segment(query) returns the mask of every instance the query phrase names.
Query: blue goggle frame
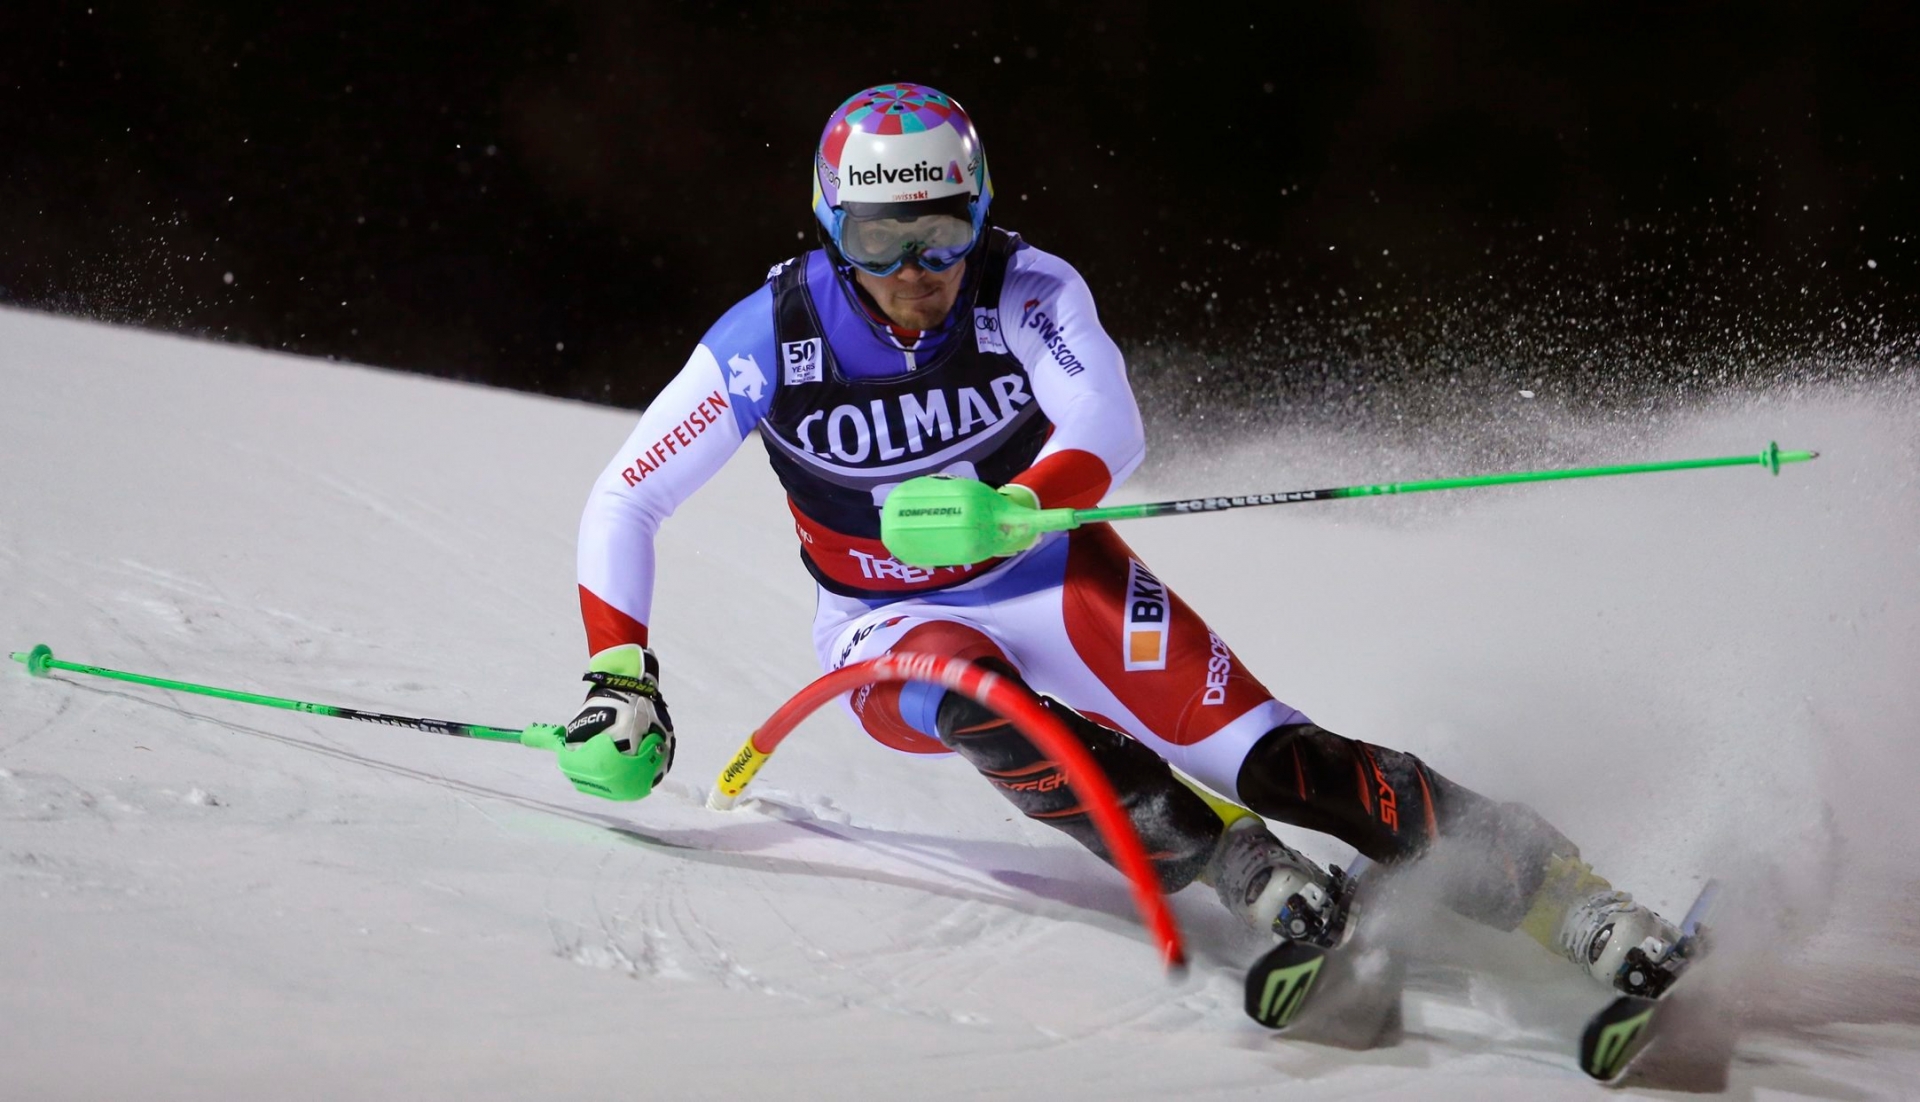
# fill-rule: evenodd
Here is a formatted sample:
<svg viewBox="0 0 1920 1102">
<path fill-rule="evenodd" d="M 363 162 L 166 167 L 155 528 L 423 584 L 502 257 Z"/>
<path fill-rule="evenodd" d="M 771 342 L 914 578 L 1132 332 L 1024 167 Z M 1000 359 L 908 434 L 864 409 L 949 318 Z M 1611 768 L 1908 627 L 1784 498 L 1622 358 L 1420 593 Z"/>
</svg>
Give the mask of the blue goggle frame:
<svg viewBox="0 0 1920 1102">
<path fill-rule="evenodd" d="M 831 237 L 836 250 L 851 265 L 877 277 L 891 276 L 911 259 L 928 272 L 942 272 L 956 265 L 967 256 L 978 242 L 981 228 L 977 202 L 969 200 L 968 204 L 972 227 L 968 239 L 962 244 L 949 247 L 926 247 L 907 243 L 890 262 L 860 260 L 849 252 L 845 244 L 845 231 L 848 215 L 842 207 L 832 208 L 833 223 Z"/>
</svg>

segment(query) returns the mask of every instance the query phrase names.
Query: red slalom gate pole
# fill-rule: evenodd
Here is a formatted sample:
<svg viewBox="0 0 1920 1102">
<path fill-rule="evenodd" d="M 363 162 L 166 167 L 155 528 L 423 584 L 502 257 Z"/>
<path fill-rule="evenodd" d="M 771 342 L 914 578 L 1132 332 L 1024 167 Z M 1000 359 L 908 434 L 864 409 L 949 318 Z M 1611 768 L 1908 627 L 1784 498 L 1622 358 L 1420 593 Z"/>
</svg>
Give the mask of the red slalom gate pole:
<svg viewBox="0 0 1920 1102">
<path fill-rule="evenodd" d="M 1186 960 L 1182 939 L 1147 853 L 1110 782 L 1088 752 L 1032 694 L 1013 681 L 961 658 L 900 652 L 857 663 L 826 674 L 796 693 L 753 733 L 718 777 L 707 804 L 716 809 L 731 808 L 766 760 L 798 724 L 827 702 L 874 682 L 929 681 L 968 697 L 1007 719 L 1040 750 L 1063 767 L 1067 782 L 1088 810 L 1118 868 L 1128 878 L 1144 924 L 1158 944 L 1170 974 L 1183 974 Z"/>
</svg>

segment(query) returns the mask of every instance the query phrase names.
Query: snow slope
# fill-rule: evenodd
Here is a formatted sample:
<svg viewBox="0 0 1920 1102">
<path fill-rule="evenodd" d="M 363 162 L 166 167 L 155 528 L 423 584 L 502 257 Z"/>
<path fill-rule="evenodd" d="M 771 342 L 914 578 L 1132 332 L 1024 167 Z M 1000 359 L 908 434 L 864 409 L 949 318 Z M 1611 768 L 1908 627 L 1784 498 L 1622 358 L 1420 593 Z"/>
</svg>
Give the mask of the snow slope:
<svg viewBox="0 0 1920 1102">
<path fill-rule="evenodd" d="M 1119 878 L 1052 832 L 1017 820 L 963 763 L 893 755 L 825 712 L 785 745 L 739 812 L 706 811 L 703 790 L 746 732 L 815 673 L 807 650 L 811 598 L 770 473 L 753 444 L 665 530 L 654 631 L 683 741 L 665 790 L 637 806 L 588 801 L 539 753 L 69 677 L 35 683 L 10 663 L 0 681 L 0 1098 L 64 1098 L 1043 1097 L 1595 1097 L 1565 1056 L 1567 1033 L 1598 995 L 1532 944 L 1439 915 L 1404 923 L 1416 963 L 1402 1043 L 1365 1054 L 1271 1039 L 1240 1016 L 1237 968 L 1257 950 L 1201 888 L 1175 898 L 1197 965 L 1177 984 L 1161 975 Z M 1920 460 L 1913 389 L 1893 382 L 1728 399 L 1642 428 L 1633 453 L 1676 457 L 1756 451 L 1768 438 L 1828 454 L 1775 480 L 1751 468 L 1136 523 L 1124 534 L 1289 701 L 1336 730 L 1411 749 L 1475 788 L 1545 809 L 1605 872 L 1662 908 L 1679 910 L 1705 874 L 1724 875 L 1743 904 L 1713 971 L 1716 1019 L 1743 1025 L 1724 1081 L 1703 1052 L 1671 1054 L 1624 1094 L 1725 1089 L 1737 1097 L 1901 1097 L 1920 1074 L 1913 785 L 1920 759 Z M 570 715 L 584 656 L 572 593 L 572 536 L 586 487 L 631 426 L 629 413 L 0 310 L 0 650 L 46 642 L 70 660 L 339 704 L 515 726 Z M 1459 472 L 1451 441 L 1424 452 L 1305 431 L 1144 473 L 1127 499 Z M 1595 461 L 1619 458 L 1592 423 L 1530 406 L 1540 435 Z M 1765 1010 L 1758 998 L 1793 983 L 1806 1007 Z M 1348 856 L 1327 838 L 1303 837 L 1320 858 Z"/>
</svg>

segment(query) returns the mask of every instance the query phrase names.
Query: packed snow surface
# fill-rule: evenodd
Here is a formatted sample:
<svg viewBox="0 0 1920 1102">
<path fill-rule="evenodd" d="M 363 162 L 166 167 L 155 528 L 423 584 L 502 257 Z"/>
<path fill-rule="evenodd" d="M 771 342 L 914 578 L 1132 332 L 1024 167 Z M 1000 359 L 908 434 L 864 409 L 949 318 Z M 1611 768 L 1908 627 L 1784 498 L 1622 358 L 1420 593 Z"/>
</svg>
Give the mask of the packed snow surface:
<svg viewBox="0 0 1920 1102">
<path fill-rule="evenodd" d="M 1399 923 L 1413 964 L 1400 1043 L 1364 1053 L 1270 1037 L 1241 1016 L 1239 969 L 1260 950 L 1200 887 L 1174 898 L 1196 962 L 1184 979 L 1163 974 L 1119 877 L 1057 834 L 1021 820 L 960 761 L 899 756 L 870 742 L 838 711 L 822 712 L 783 747 L 737 811 L 708 811 L 704 790 L 745 734 L 817 672 L 807 643 L 812 600 L 777 487 L 754 443 L 665 528 L 653 635 L 682 741 L 664 790 L 636 805 L 579 796 L 543 753 L 61 675 L 36 682 L 11 662 L 0 670 L 0 1090 L 5 1099 L 404 1098 L 1576 1098 L 1598 1094 L 1571 1066 L 1571 1032 L 1602 995 L 1530 942 L 1435 913 Z M 1906 1097 L 1920 1074 L 1913 787 L 1920 770 L 1920 401 L 1899 381 L 1725 396 L 1641 425 L 1629 453 L 1587 420 L 1528 402 L 1540 438 L 1594 462 L 1755 452 L 1770 439 L 1825 456 L 1774 477 L 1745 468 L 1134 522 L 1123 534 L 1282 697 L 1334 730 L 1415 751 L 1464 784 L 1540 807 L 1622 886 L 1676 914 L 1709 874 L 1727 880 L 1734 912 L 1697 988 L 1714 994 L 1697 1037 L 1670 1046 L 1623 1095 L 1724 1090 L 1737 1097 Z M 584 492 L 631 427 L 631 413 L 0 310 L 0 650 L 46 642 L 68 660 L 327 703 L 516 727 L 570 716 L 584 659 L 571 560 Z M 1147 469 L 1121 501 L 1471 472 L 1450 435 L 1425 447 L 1279 424 L 1268 436 Z M 1331 838 L 1288 832 L 1322 860 L 1350 856 Z"/>
</svg>

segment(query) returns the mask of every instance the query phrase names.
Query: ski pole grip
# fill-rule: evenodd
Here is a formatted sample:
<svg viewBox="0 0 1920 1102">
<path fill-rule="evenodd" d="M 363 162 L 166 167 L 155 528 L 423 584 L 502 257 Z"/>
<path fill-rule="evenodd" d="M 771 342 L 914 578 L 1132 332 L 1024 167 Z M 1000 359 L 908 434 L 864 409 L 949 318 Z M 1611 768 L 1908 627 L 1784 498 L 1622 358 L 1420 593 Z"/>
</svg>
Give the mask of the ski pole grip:
<svg viewBox="0 0 1920 1102">
<path fill-rule="evenodd" d="M 967 566 L 1017 553 L 1030 547 L 1043 533 L 1071 529 L 1079 524 L 1073 509 L 1038 509 L 1014 500 L 976 479 L 926 475 L 903 482 L 890 493 L 881 507 L 881 541 L 901 563 L 920 568 Z"/>
</svg>

